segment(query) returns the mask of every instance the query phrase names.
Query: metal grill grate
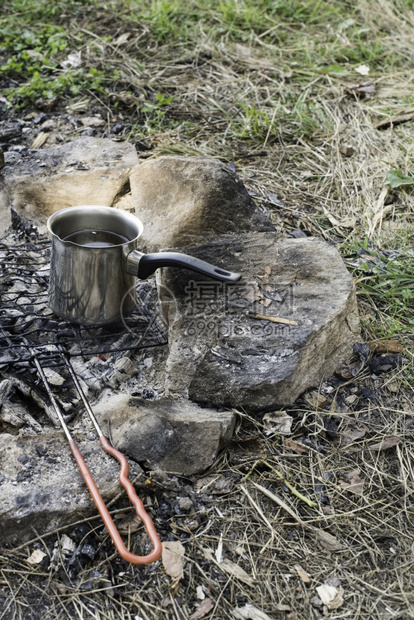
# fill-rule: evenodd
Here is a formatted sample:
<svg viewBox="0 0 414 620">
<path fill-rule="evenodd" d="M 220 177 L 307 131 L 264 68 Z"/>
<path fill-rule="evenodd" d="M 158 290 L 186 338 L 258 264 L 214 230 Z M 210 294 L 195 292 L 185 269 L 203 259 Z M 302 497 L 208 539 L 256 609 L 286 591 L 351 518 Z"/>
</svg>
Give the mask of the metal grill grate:
<svg viewBox="0 0 414 620">
<path fill-rule="evenodd" d="M 93 356 L 165 345 L 167 341 L 166 330 L 159 311 L 156 287 L 154 283 L 137 281 L 137 304 L 132 314 L 118 324 L 102 327 L 85 327 L 63 321 L 54 315 L 48 307 L 47 297 L 48 291 L 50 251 L 50 240 L 40 237 L 34 242 L 23 242 L 12 244 L 0 241 L 0 367 L 5 364 L 20 364 L 31 359 L 31 349 L 36 348 L 36 355 L 52 357 L 57 353 L 56 345 L 61 345 L 70 356 Z"/>
</svg>

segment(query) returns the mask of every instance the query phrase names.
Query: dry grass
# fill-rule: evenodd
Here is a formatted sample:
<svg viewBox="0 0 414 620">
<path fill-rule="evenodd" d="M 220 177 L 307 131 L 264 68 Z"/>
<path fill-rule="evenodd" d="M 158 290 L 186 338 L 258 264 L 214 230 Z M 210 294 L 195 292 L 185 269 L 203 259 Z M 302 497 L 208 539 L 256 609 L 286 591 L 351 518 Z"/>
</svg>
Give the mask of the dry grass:
<svg viewBox="0 0 414 620">
<path fill-rule="evenodd" d="M 406 346 L 402 367 L 375 378 L 367 367 L 349 381 L 336 377 L 320 388 L 328 403 L 320 410 L 302 398 L 287 412 L 295 418 L 291 437 L 266 433 L 263 421 L 239 412 L 239 426 L 234 441 L 208 472 L 209 482 L 170 476 L 168 484 L 155 482 L 150 495 L 162 539 L 181 539 L 185 547 L 184 576 L 174 591 L 161 563 L 145 568 L 129 567 L 113 555 L 104 533 L 93 519 L 88 525 L 98 528 L 91 536 L 100 550 L 93 563 L 86 563 L 74 577 L 68 576 L 68 558 L 60 556 L 51 570 L 28 568 L 26 559 L 37 543 L 50 555 L 61 532 L 15 551 L 5 548 L 0 556 L 1 620 L 40 618 L 150 619 L 191 619 L 202 599 L 197 599 L 198 586 L 213 603 L 205 618 L 265 618 L 261 615 L 237 616 L 236 608 L 253 605 L 273 619 L 348 618 L 359 620 L 414 618 L 413 479 L 413 360 L 411 349 L 413 334 L 412 307 L 362 297 L 360 306 L 366 341 L 382 335 L 399 338 Z M 125 122 L 125 137 L 148 145 L 142 156 L 169 154 L 206 155 L 233 162 L 259 205 L 270 211 L 277 229 L 284 233 L 298 228 L 345 246 L 360 247 L 367 238 L 375 249 L 398 248 L 403 256 L 412 253 L 414 201 L 409 190 L 390 191 L 385 184 L 387 170 L 395 167 L 407 175 L 413 172 L 414 121 L 379 131 L 374 123 L 414 109 L 413 34 L 414 16 L 412 5 L 401 0 L 366 0 L 356 3 L 332 3 L 341 13 L 318 21 L 316 12 L 303 27 L 299 19 L 287 19 L 285 24 L 268 23 L 268 31 L 248 31 L 242 42 L 228 26 L 220 32 L 199 21 L 192 42 L 155 38 L 149 22 L 135 23 L 126 8 L 111 19 L 101 16 L 92 27 L 88 20 L 68 32 L 87 65 L 115 69 L 121 72 L 105 96 L 92 91 L 81 93 L 89 109 L 100 110 L 110 122 Z M 316 587 L 328 582 L 343 590 L 344 603 L 336 610 L 322 607 L 316 598 Z M 370 99 L 350 95 L 345 88 L 365 82 L 375 82 L 376 92 Z M 191 497 L 195 514 L 177 514 L 176 497 Z M 370 67 L 369 77 L 360 76 L 354 69 L 363 62 Z M 156 92 L 172 101 L 156 105 Z M 309 574 L 309 583 L 298 572 L 297 564 Z M 321 70 L 340 64 L 345 72 Z M 356 25 L 340 26 L 351 15 Z M 130 33 L 123 43 L 115 43 L 126 32 Z M 237 576 L 234 565 L 247 572 Z M 381 443 L 393 437 L 393 446 Z M 300 495 L 317 504 L 311 507 Z M 287 39 L 277 38 L 281 28 Z M 140 534 L 131 534 L 132 545 Z"/>
<path fill-rule="evenodd" d="M 68 557 L 60 556 L 51 570 L 29 569 L 25 560 L 33 549 L 33 543 L 17 552 L 3 551 L 0 569 L 3 592 L 7 584 L 11 593 L 2 618 L 39 618 L 39 610 L 28 616 L 30 602 L 36 600 L 36 610 L 46 609 L 48 617 L 111 618 L 190 618 L 201 601 L 197 600 L 197 587 L 201 586 L 213 603 L 208 618 L 234 618 L 234 609 L 250 603 L 273 618 L 410 618 L 414 611 L 412 528 L 413 453 L 409 440 L 413 426 L 413 415 L 392 391 L 390 401 L 369 400 L 366 407 L 348 407 L 343 399 L 350 396 L 349 388 L 358 387 L 358 402 L 364 404 L 360 389 L 369 386 L 371 380 L 363 372 L 361 378 L 339 387 L 324 411 L 315 411 L 303 401 L 288 413 L 295 417 L 293 436 L 286 438 L 264 432 L 263 424 L 242 415 L 235 439 L 206 476 L 189 481 L 169 476 L 170 490 L 155 482 L 153 494 L 157 525 L 165 539 L 181 539 L 185 547 L 184 576 L 172 594 L 170 580 L 159 563 L 146 568 L 129 566 L 114 556 L 99 523 L 95 519 L 88 524 L 97 528 L 94 545 L 103 545 L 95 560 L 86 564 L 75 578 L 68 575 Z M 316 599 L 316 587 L 330 580 L 343 590 L 344 603 L 337 611 L 323 612 Z M 176 514 L 176 498 L 190 496 L 194 506 L 194 514 Z M 334 420 L 337 426 L 336 438 L 329 438 L 325 426 L 325 419 Z M 40 539 L 40 546 L 50 554 L 55 536 Z M 386 392 L 392 378 L 388 376 L 375 386 L 377 391 Z M 298 573 L 298 564 L 310 576 L 307 584 Z M 382 440 L 395 438 L 393 447 L 381 446 Z M 348 444 L 355 430 L 366 433 Z M 391 381 L 398 383 L 401 373 L 397 371 Z M 355 487 L 347 488 L 350 473 Z M 169 507 L 162 512 L 159 507 L 166 502 Z M 240 577 L 235 565 L 245 570 Z M 217 558 L 217 551 L 222 545 L 222 556 Z M 141 537 L 134 533 L 133 544 Z M 71 534 L 73 526 L 65 529 Z"/>
</svg>

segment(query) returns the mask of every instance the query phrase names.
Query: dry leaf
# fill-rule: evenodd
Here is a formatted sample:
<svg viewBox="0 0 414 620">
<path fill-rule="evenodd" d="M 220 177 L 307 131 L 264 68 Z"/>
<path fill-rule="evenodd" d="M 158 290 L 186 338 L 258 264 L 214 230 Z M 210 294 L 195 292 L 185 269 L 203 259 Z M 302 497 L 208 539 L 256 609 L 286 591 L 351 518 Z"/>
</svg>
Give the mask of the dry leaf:
<svg viewBox="0 0 414 620">
<path fill-rule="evenodd" d="M 272 434 L 289 435 L 291 434 L 291 429 L 293 421 L 293 417 L 288 415 L 284 410 L 279 412 L 269 412 L 263 417 L 263 421 L 265 426 L 265 431 L 266 435 Z"/>
<path fill-rule="evenodd" d="M 203 600 L 206 598 L 205 595 L 204 591 L 203 586 L 199 585 L 201 586 L 197 586 L 196 591 L 196 595 L 198 600 Z"/>
<path fill-rule="evenodd" d="M 218 567 L 228 574 L 235 577 L 237 579 L 250 586 L 254 585 L 255 581 L 247 572 L 238 565 L 234 563 L 226 558 L 221 563 L 217 563 L 215 559 L 213 551 L 209 549 L 204 549 L 204 553 L 206 557 L 210 561 L 214 561 Z"/>
<path fill-rule="evenodd" d="M 330 610 L 334 610 L 339 608 L 344 602 L 343 595 L 343 587 L 336 588 L 335 586 L 324 584 L 317 587 L 316 590 L 319 597 L 322 601 L 325 606 Z"/>
<path fill-rule="evenodd" d="M 237 607 L 232 611 L 232 615 L 238 620 L 272 620 L 272 618 L 262 611 L 251 604 L 247 604 L 243 607 Z"/>
<path fill-rule="evenodd" d="M 294 567 L 295 570 L 299 576 L 303 583 L 309 583 L 311 582 L 311 578 L 309 574 L 298 564 L 297 563 Z"/>
<path fill-rule="evenodd" d="M 35 549 L 33 552 L 26 560 L 27 563 L 33 566 L 42 563 L 43 559 L 48 555 L 39 549 Z"/>
<path fill-rule="evenodd" d="M 385 439 L 378 443 L 368 446 L 369 450 L 374 451 L 380 451 L 392 448 L 399 444 L 402 440 L 402 438 L 400 437 L 392 437 Z"/>
<path fill-rule="evenodd" d="M 162 561 L 165 571 L 171 578 L 172 582 L 171 586 L 173 590 L 177 587 L 180 580 L 183 576 L 183 572 L 184 556 L 185 550 L 181 542 L 177 541 L 162 542 Z"/>
<path fill-rule="evenodd" d="M 398 383 L 396 382 L 387 382 L 384 387 L 390 392 L 394 394 L 398 393 L 400 391 L 400 387 Z"/>
<path fill-rule="evenodd" d="M 341 487 L 347 490 L 356 494 L 363 495 L 363 488 L 364 482 L 360 475 L 361 471 L 358 467 L 357 469 L 351 471 L 344 474 L 345 480 L 341 480 L 339 483 Z"/>
<path fill-rule="evenodd" d="M 202 618 L 210 612 L 214 607 L 214 603 L 212 599 L 210 598 L 205 598 L 195 611 L 189 618 L 189 620 L 198 620 Z"/>
<path fill-rule="evenodd" d="M 128 40 L 131 35 L 131 32 L 126 32 L 122 34 L 113 42 L 114 45 L 119 46 L 125 44 Z"/>
<path fill-rule="evenodd" d="M 38 134 L 34 140 L 31 145 L 31 149 L 37 149 L 41 147 L 46 141 L 50 133 L 46 132 L 42 132 Z"/>
<path fill-rule="evenodd" d="M 400 353 L 404 351 L 404 347 L 399 341 L 393 340 L 379 339 L 381 340 L 375 340 L 368 343 L 371 351 L 376 354 L 391 353 Z"/>
<path fill-rule="evenodd" d="M 335 370 L 335 374 L 339 376 L 344 379 L 349 379 L 357 376 L 359 372 L 363 369 L 364 363 L 359 361 L 352 363 L 341 363 Z"/>
<path fill-rule="evenodd" d="M 309 447 L 304 444 L 301 443 L 288 438 L 284 439 L 284 444 L 285 450 L 290 450 L 298 454 L 305 454 L 309 453 L 310 449 Z"/>
<path fill-rule="evenodd" d="M 206 492 L 213 483 L 217 480 L 218 476 L 216 475 L 210 475 L 212 476 L 208 476 L 201 478 L 199 478 L 195 483 L 195 488 L 200 491 Z"/>
<path fill-rule="evenodd" d="M 117 522 L 117 528 L 121 535 L 122 534 L 128 535 L 130 533 L 136 532 L 142 525 L 141 519 L 135 514 L 131 513 Z"/>
<path fill-rule="evenodd" d="M 335 218 L 333 214 L 328 211 L 324 206 L 323 209 L 325 215 L 333 227 L 337 229 L 346 228 L 352 228 L 354 227 L 356 222 L 354 218 L 346 218 L 340 221 Z"/>
<path fill-rule="evenodd" d="M 234 563 L 227 559 L 224 559 L 219 566 L 228 574 L 233 576 L 241 581 L 246 584 L 252 586 L 254 585 L 254 579 L 243 569 L 238 565 Z"/>
<path fill-rule="evenodd" d="M 325 531 L 316 527 L 313 531 L 314 531 L 322 546 L 328 551 L 332 552 L 341 550 L 345 547 L 338 540 L 336 537 Z"/>
<path fill-rule="evenodd" d="M 98 127 L 103 126 L 107 123 L 102 118 L 96 117 L 85 117 L 80 119 L 83 126 L 90 127 Z"/>
<path fill-rule="evenodd" d="M 229 477 L 225 477 L 221 475 L 217 475 L 215 476 L 209 476 L 198 480 L 195 485 L 196 489 L 216 495 L 223 495 L 231 492 L 234 486 L 234 479 Z"/>
<path fill-rule="evenodd" d="M 257 282 L 253 281 L 246 284 L 244 290 L 241 294 L 241 297 L 253 304 L 254 302 L 259 301 L 264 299 L 264 295 L 261 291 Z"/>
<path fill-rule="evenodd" d="M 310 407 L 315 411 L 317 411 L 326 407 L 331 403 L 326 397 L 322 395 L 317 391 L 313 390 L 305 395 L 305 400 Z"/>
<path fill-rule="evenodd" d="M 345 447 L 360 439 L 365 436 L 366 432 L 366 428 L 359 428 L 349 427 L 340 433 L 342 447 Z"/>
</svg>

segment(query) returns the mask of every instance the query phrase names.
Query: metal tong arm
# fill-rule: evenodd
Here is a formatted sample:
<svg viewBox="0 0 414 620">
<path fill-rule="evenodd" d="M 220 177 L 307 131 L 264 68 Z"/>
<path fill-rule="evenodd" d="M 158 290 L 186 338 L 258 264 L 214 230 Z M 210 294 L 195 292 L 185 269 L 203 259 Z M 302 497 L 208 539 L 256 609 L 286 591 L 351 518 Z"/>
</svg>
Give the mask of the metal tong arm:
<svg viewBox="0 0 414 620">
<path fill-rule="evenodd" d="M 119 477 L 121 484 L 125 489 L 131 502 L 135 508 L 137 516 L 141 519 L 148 535 L 153 545 L 153 551 L 145 556 L 139 556 L 132 553 L 126 548 L 92 476 L 79 448 L 72 436 L 59 408 L 44 371 L 33 350 L 31 350 L 33 360 L 46 389 L 55 411 L 67 438 L 68 442 L 83 478 L 89 490 L 111 538 L 120 555 L 127 561 L 134 564 L 148 564 L 159 559 L 162 552 L 162 545 L 151 519 L 145 510 L 143 503 L 138 497 L 132 484 L 128 479 L 129 465 L 125 456 L 112 446 L 101 430 L 71 364 L 61 349 L 60 354 L 66 364 L 85 407 L 98 433 L 101 444 L 105 451 L 118 460 L 121 466 Z"/>
<path fill-rule="evenodd" d="M 78 446 L 73 438 L 69 439 L 69 444 L 80 471 L 111 538 L 121 557 L 128 562 L 135 564 L 148 564 L 157 560 L 161 556 L 162 548 L 161 542 L 150 517 L 147 513 L 141 500 L 136 494 L 135 490 L 128 478 L 129 469 L 129 465 L 125 456 L 113 447 L 105 436 L 101 435 L 99 439 L 101 444 L 105 451 L 118 460 L 121 466 L 119 477 L 120 482 L 125 489 L 131 502 L 135 506 L 136 513 L 143 523 L 147 533 L 153 545 L 153 550 L 150 554 L 143 556 L 139 556 L 132 553 L 127 549 L 117 529 L 100 493 Z"/>
</svg>

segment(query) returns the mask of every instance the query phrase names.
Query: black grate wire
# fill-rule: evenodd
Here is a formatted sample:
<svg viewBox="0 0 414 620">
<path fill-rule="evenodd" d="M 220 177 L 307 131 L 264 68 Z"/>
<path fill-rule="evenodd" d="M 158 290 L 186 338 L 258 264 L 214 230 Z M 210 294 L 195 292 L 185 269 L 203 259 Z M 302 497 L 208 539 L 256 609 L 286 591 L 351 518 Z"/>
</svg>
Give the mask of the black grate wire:
<svg viewBox="0 0 414 620">
<path fill-rule="evenodd" d="M 137 303 L 132 313 L 117 324 L 101 327 L 93 327 L 76 325 L 56 317 L 48 307 L 48 288 L 51 245 L 49 239 L 40 238 L 35 241 L 22 242 L 11 245 L 0 241 L 0 368 L 10 364 L 24 365 L 31 359 L 34 350 L 39 359 L 59 360 L 62 347 L 69 356 L 98 356 L 165 345 L 167 341 L 165 326 L 161 318 L 155 284 L 147 281 L 143 282 L 137 281 Z"/>
</svg>

